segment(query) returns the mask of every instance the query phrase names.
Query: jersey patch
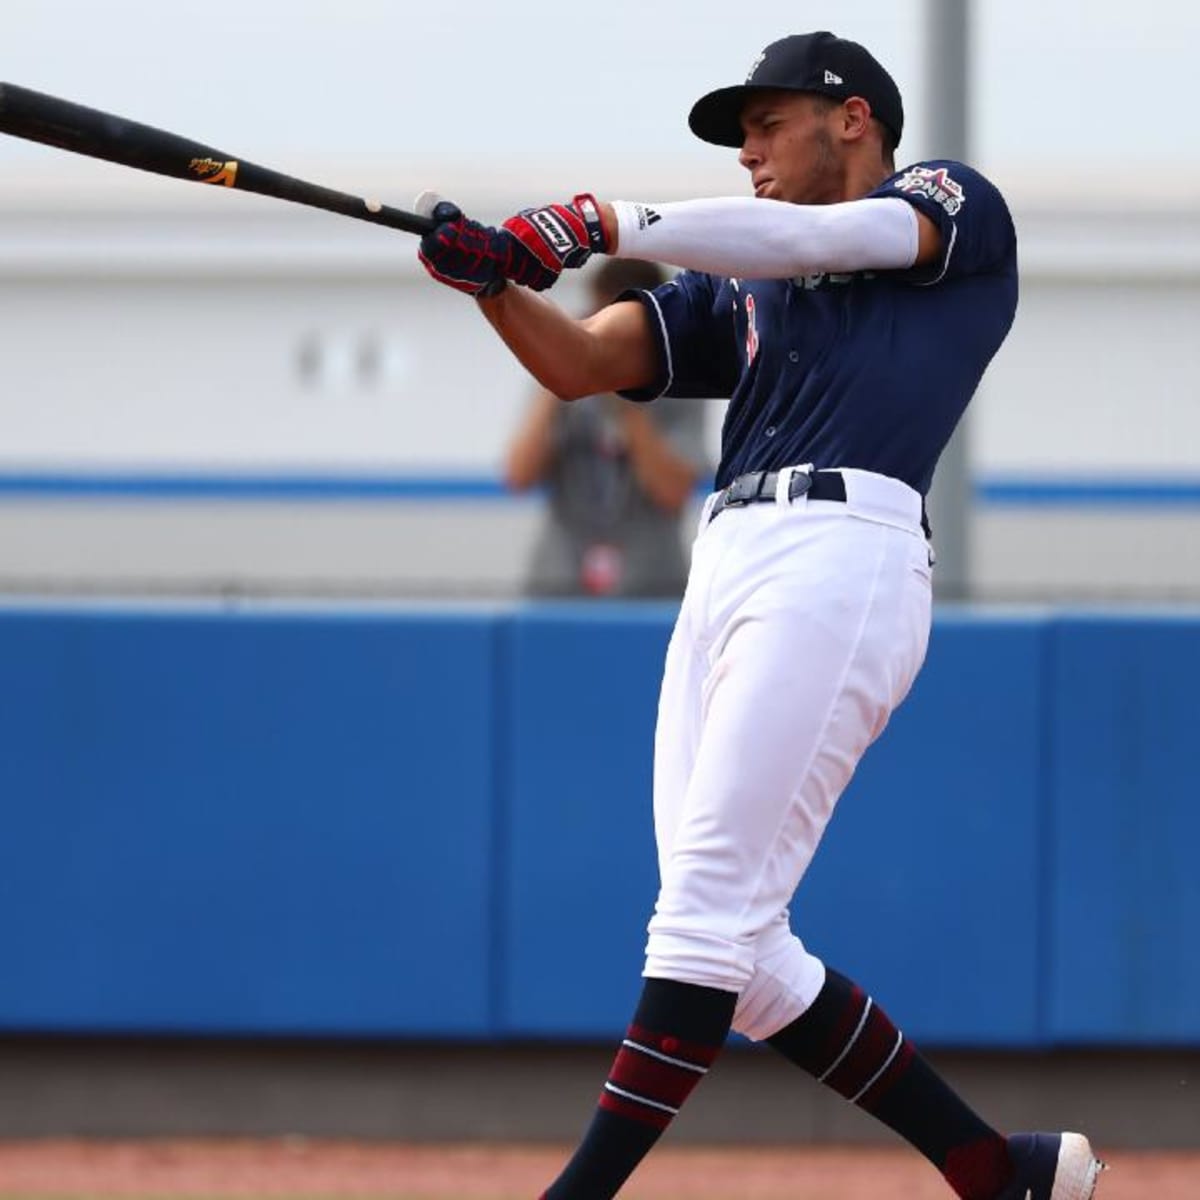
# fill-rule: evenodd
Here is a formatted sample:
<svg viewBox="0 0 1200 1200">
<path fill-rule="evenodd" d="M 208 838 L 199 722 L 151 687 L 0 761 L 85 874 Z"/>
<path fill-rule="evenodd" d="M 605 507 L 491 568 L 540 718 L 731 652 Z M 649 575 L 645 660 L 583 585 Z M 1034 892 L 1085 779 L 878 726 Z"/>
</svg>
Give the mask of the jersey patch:
<svg viewBox="0 0 1200 1200">
<path fill-rule="evenodd" d="M 966 202 L 964 189 L 950 175 L 945 167 L 932 168 L 915 166 L 908 169 L 903 176 L 896 181 L 895 188 L 907 193 L 918 193 L 941 205 L 952 218 L 959 213 Z"/>
</svg>

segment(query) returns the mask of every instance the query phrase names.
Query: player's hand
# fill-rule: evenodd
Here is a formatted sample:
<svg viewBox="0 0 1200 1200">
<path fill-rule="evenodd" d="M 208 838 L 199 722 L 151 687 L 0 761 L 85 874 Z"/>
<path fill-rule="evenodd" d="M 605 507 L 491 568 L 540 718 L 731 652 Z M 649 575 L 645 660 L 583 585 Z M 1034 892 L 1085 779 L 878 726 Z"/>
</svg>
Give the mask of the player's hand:
<svg viewBox="0 0 1200 1200">
<path fill-rule="evenodd" d="M 505 269 L 510 256 L 510 237 L 496 229 L 465 218 L 460 209 L 450 201 L 437 201 L 429 216 L 437 223 L 433 230 L 422 237 L 418 256 L 426 271 L 437 281 L 473 296 L 491 295 L 504 288 L 506 277 Z"/>
<path fill-rule="evenodd" d="M 562 270 L 582 267 L 594 253 L 606 253 L 609 247 L 602 223 L 598 204 L 592 194 L 579 194 L 569 203 L 524 209 L 504 222 L 503 229 L 511 233 L 523 249 L 557 279 Z"/>
</svg>

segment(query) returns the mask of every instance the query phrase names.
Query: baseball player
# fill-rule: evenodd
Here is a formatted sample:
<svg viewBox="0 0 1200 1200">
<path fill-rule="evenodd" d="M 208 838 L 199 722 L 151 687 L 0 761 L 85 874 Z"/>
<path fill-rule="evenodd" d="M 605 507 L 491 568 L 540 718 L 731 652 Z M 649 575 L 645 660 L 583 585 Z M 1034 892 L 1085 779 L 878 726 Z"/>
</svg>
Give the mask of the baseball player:
<svg viewBox="0 0 1200 1200">
<path fill-rule="evenodd" d="M 713 1063 L 731 1027 L 770 1046 L 902 1135 L 931 1161 L 961 1200 L 1090 1200 L 1101 1165 L 1080 1133 L 1000 1134 L 953 1092 L 865 991 L 811 954 L 789 928 L 788 903 L 859 760 L 906 694 L 925 656 L 931 611 L 931 557 L 922 510 L 936 461 L 1012 322 L 1017 300 L 1016 238 L 1004 199 L 990 182 L 962 162 L 935 160 L 894 169 L 904 121 L 900 94 L 892 78 L 863 46 L 820 32 L 782 38 L 759 54 L 745 83 L 705 94 L 690 111 L 690 129 L 707 142 L 738 148 L 755 196 L 667 203 L 599 202 L 591 195 L 521 212 L 496 229 L 474 223 L 443 201 L 420 255 L 434 278 L 468 293 L 520 361 L 560 398 L 614 390 L 630 398 L 730 396 L 715 491 L 703 507 L 686 591 L 667 654 L 655 743 L 654 810 L 661 883 L 649 930 L 642 995 L 582 1142 L 545 1198 L 597 1200 L 614 1196 Z M 624 297 L 581 322 L 537 294 L 594 253 L 662 261 L 684 269 L 671 283 Z"/>
</svg>

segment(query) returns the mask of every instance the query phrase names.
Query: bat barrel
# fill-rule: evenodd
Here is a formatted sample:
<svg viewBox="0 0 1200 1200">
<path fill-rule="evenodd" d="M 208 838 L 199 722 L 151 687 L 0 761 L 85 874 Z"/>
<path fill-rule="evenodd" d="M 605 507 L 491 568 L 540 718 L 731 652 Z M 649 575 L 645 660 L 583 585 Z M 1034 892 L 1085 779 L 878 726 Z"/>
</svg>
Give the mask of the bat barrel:
<svg viewBox="0 0 1200 1200">
<path fill-rule="evenodd" d="M 180 136 L 66 100 L 4 82 L 0 87 L 0 130 L 23 138 L 92 157 L 157 173 L 188 179 L 189 163 L 199 157 L 226 157 L 211 148 Z"/>
<path fill-rule="evenodd" d="M 19 137 L 110 162 L 176 178 L 227 186 L 327 210 L 341 215 L 417 234 L 427 233 L 435 227 L 431 219 L 395 208 L 368 204 L 364 199 L 271 170 L 170 132 L 9 83 L 0 83 L 0 131 Z"/>
</svg>

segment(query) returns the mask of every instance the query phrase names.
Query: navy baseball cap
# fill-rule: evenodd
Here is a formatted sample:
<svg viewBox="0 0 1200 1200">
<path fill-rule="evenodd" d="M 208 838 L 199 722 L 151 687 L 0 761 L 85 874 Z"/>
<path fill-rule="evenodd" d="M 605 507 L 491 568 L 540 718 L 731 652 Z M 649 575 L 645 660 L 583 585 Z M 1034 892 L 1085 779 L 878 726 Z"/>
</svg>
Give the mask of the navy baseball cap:
<svg viewBox="0 0 1200 1200">
<path fill-rule="evenodd" d="M 689 112 L 689 128 L 701 139 L 714 144 L 738 148 L 745 140 L 739 118 L 747 98 L 757 90 L 776 89 L 820 94 L 842 101 L 857 95 L 869 103 L 873 117 L 880 121 L 899 143 L 903 127 L 903 107 L 899 89 L 889 73 L 862 45 L 825 31 L 788 36 L 769 44 L 754 62 L 744 84 L 715 90 L 702 97 Z"/>
</svg>

